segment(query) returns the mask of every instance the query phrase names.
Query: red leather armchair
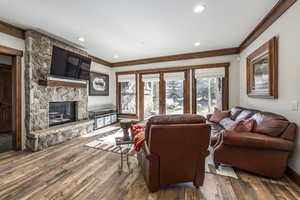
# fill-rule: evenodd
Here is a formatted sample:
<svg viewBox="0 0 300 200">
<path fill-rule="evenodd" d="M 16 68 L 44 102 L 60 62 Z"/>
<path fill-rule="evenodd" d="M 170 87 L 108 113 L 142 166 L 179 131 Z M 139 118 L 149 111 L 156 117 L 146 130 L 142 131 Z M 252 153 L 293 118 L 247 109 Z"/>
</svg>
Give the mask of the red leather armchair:
<svg viewBox="0 0 300 200">
<path fill-rule="evenodd" d="M 170 116 L 157 116 L 150 118 L 146 125 L 145 136 L 145 141 L 140 152 L 138 154 L 138 161 L 148 187 L 151 192 L 159 190 L 160 185 L 176 184 L 179 183 L 192 181 L 195 186 L 197 187 L 202 185 L 204 180 L 205 166 L 205 159 L 208 154 L 208 150 L 210 134 L 210 126 L 205 123 L 205 117 L 194 115 L 172 115 Z"/>
</svg>

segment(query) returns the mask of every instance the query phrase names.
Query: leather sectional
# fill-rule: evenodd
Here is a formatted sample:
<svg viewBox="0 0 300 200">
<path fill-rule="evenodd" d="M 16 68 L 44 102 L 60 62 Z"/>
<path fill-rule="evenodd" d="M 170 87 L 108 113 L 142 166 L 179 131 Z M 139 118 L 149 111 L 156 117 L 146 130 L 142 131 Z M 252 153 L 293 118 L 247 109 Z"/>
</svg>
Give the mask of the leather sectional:
<svg viewBox="0 0 300 200">
<path fill-rule="evenodd" d="M 219 163 L 226 164 L 264 176 L 274 178 L 278 178 L 282 177 L 287 166 L 289 156 L 295 145 L 294 141 L 297 133 L 297 125 L 288 121 L 286 118 L 278 114 L 240 107 L 235 107 L 230 110 L 230 117 L 224 119 L 217 123 L 209 122 L 211 115 L 207 115 L 208 123 L 212 126 L 211 146 L 214 146 L 214 161 L 218 167 Z M 255 120 L 255 125 L 252 132 L 246 132 L 224 131 L 227 128 L 236 120 L 245 120 L 247 119 L 251 119 Z"/>
</svg>

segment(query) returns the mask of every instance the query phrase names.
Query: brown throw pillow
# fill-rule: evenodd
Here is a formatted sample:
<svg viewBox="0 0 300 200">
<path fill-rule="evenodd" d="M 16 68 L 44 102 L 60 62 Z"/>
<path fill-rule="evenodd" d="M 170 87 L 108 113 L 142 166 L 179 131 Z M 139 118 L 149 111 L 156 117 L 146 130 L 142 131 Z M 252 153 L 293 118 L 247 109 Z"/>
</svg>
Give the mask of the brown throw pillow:
<svg viewBox="0 0 300 200">
<path fill-rule="evenodd" d="M 214 112 L 210 119 L 211 122 L 219 123 L 221 120 L 225 118 L 230 116 L 230 111 L 222 111 L 217 108 L 214 108 Z"/>
<path fill-rule="evenodd" d="M 232 124 L 227 130 L 231 131 L 242 132 L 252 132 L 253 129 L 255 124 L 255 120 L 239 120 L 241 121 L 237 121 Z"/>
</svg>

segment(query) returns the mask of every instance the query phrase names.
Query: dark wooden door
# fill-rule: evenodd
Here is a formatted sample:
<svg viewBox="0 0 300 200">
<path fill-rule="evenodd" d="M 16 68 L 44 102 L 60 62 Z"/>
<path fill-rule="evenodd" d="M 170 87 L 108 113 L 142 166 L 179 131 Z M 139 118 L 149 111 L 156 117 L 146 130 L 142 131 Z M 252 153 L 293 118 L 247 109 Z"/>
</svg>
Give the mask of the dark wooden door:
<svg viewBox="0 0 300 200">
<path fill-rule="evenodd" d="M 0 133 L 8 132 L 12 132 L 12 75 L 11 68 L 10 66 L 6 66 L 0 65 Z"/>
</svg>

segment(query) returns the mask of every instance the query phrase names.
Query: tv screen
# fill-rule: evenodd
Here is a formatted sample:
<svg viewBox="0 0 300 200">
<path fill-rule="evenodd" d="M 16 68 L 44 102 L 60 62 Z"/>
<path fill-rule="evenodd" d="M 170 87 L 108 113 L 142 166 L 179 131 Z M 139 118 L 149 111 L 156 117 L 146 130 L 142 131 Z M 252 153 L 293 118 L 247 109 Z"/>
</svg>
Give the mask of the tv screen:
<svg viewBox="0 0 300 200">
<path fill-rule="evenodd" d="M 89 80 L 89 78 L 91 61 L 92 60 L 87 57 L 68 51 L 58 47 L 54 46 L 53 48 L 52 57 L 51 70 L 50 74 L 54 76 L 60 77 L 71 78 L 76 79 Z"/>
</svg>

